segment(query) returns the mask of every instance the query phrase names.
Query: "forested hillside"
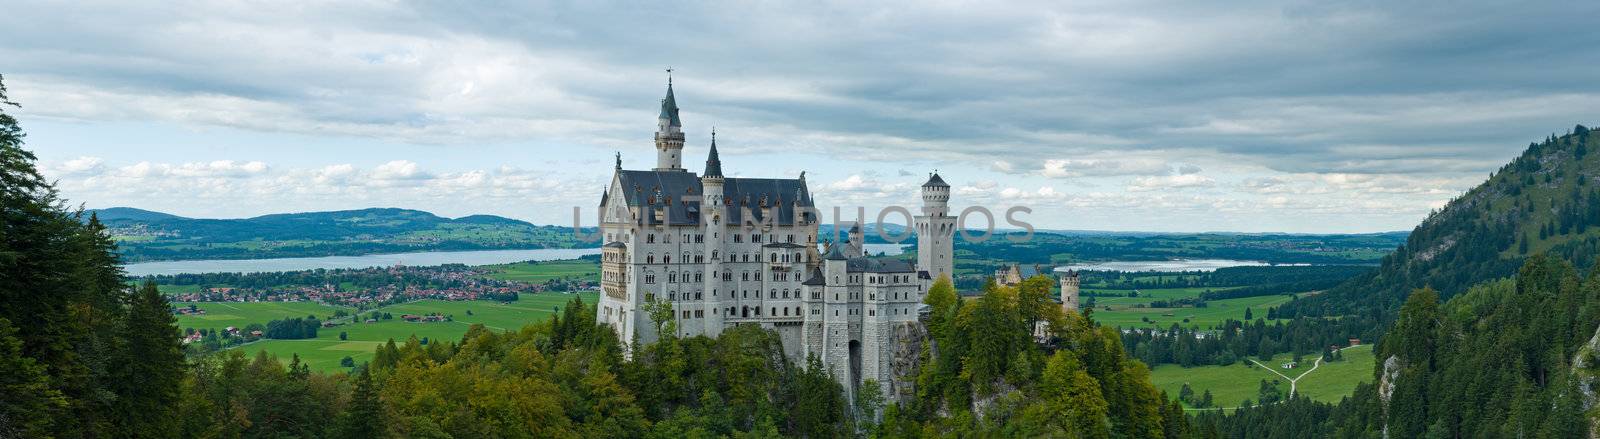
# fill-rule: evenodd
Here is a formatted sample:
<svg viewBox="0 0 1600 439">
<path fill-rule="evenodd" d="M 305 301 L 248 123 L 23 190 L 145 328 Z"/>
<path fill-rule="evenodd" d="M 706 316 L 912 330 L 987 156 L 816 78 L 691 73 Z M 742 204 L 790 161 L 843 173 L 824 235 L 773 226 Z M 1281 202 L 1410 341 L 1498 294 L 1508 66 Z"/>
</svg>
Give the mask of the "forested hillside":
<svg viewBox="0 0 1600 439">
<path fill-rule="evenodd" d="M 1426 219 L 1380 268 L 1320 295 L 1285 304 L 1278 315 L 1341 316 L 1338 321 L 1375 320 L 1368 336 L 1382 334 L 1374 365 L 1374 385 L 1363 385 L 1339 405 L 1318 404 L 1304 399 L 1227 414 L 1207 414 L 1196 419 L 1201 425 L 1238 437 L 1289 437 L 1294 431 L 1322 431 L 1333 437 L 1534 437 L 1588 437 L 1600 341 L 1600 272 L 1593 271 L 1600 249 L 1600 189 L 1594 180 L 1600 173 L 1600 159 L 1590 152 L 1595 134 L 1581 125 L 1570 133 L 1530 145 L 1529 149 L 1486 181 Z"/>
<path fill-rule="evenodd" d="M 1300 397 L 1286 404 L 1258 407 L 1226 415 L 1201 415 L 1196 422 L 1230 437 L 1297 437 L 1306 431 L 1319 431 L 1328 437 L 1355 438 L 1388 436 L 1409 438 L 1494 437 L 1571 438 L 1588 437 L 1596 376 L 1600 376 L 1600 331 L 1600 271 L 1581 275 L 1572 265 L 1556 257 L 1536 255 L 1529 258 L 1513 279 L 1487 281 L 1442 304 L 1436 291 L 1425 288 L 1412 292 L 1377 352 L 1373 384 L 1361 384 L 1351 397 L 1336 405 L 1316 403 Z"/>
<path fill-rule="evenodd" d="M 417 251 L 592 247 L 599 244 L 577 241 L 570 227 L 534 225 L 523 221 L 489 215 L 476 215 L 452 219 L 417 210 L 382 208 L 324 212 L 274 214 L 242 219 L 194 219 L 162 213 L 124 207 L 88 211 L 99 217 L 118 242 L 121 254 L 127 260 L 223 259 L 347 255 Z"/>
<path fill-rule="evenodd" d="M 1580 124 L 1570 133 L 1534 143 L 1516 159 L 1496 171 L 1487 181 L 1457 198 L 1424 220 L 1392 254 L 1386 256 L 1378 269 L 1314 297 L 1284 305 L 1278 312 L 1281 316 L 1381 315 L 1384 321 L 1390 320 L 1413 289 L 1432 286 L 1446 300 L 1485 280 L 1511 276 L 1529 254 L 1548 253 L 1570 261 L 1581 268 L 1589 267 L 1600 251 L 1600 195 L 1600 154 L 1592 154 L 1590 150 L 1600 145 L 1592 131 Z"/>
</svg>

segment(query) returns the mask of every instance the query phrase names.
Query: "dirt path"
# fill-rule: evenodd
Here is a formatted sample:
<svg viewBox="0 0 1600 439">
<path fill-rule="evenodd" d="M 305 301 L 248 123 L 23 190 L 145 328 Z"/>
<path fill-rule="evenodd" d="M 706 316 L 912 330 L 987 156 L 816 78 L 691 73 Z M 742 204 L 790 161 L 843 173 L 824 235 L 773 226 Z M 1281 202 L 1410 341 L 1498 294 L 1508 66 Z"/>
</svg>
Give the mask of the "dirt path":
<svg viewBox="0 0 1600 439">
<path fill-rule="evenodd" d="M 1295 397 L 1297 390 L 1297 382 L 1301 379 L 1318 369 L 1323 359 L 1319 356 L 1314 362 L 1313 367 L 1293 378 L 1289 377 L 1266 365 L 1259 362 L 1252 358 L 1250 361 L 1289 381 L 1292 386 L 1288 394 L 1290 398 Z M 1338 349 L 1341 351 L 1354 347 L 1353 345 Z"/>
</svg>

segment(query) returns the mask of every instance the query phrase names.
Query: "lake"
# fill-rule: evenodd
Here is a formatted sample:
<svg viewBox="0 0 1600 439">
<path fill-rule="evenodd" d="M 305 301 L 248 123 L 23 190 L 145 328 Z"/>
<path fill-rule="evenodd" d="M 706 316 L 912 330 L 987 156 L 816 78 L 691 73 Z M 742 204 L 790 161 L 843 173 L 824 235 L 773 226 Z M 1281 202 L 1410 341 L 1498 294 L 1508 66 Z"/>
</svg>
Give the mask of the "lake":
<svg viewBox="0 0 1600 439">
<path fill-rule="evenodd" d="M 1222 259 L 1183 259 L 1179 260 L 1151 261 L 1111 261 L 1073 264 L 1063 267 L 1057 267 L 1056 271 L 1078 270 L 1083 271 L 1111 271 L 1140 272 L 1155 271 L 1164 272 L 1187 271 L 1199 271 L 1210 272 L 1220 268 L 1244 266 L 1263 266 L 1274 265 L 1266 262 Z M 1306 265 L 1304 264 L 1275 264 L 1279 265 Z"/>
<path fill-rule="evenodd" d="M 215 260 L 158 261 L 127 264 L 125 270 L 129 276 L 142 276 L 164 274 L 238 272 L 246 273 L 349 268 L 386 267 L 397 265 L 428 266 L 457 263 L 468 265 L 492 265 L 533 260 L 537 261 L 575 259 L 581 256 L 599 254 L 599 248 L 581 249 L 550 249 L 419 252 L 410 253 L 291 258 Z M 883 252 L 893 255 L 898 254 L 906 246 L 899 244 L 865 244 L 864 249 L 871 254 Z"/>
</svg>

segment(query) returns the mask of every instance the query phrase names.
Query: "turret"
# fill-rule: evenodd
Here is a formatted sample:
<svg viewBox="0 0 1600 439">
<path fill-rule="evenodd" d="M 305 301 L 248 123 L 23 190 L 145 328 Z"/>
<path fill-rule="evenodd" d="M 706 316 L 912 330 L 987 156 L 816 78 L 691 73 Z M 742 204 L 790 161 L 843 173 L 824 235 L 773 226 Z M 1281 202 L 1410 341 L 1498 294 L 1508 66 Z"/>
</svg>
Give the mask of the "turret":
<svg viewBox="0 0 1600 439">
<path fill-rule="evenodd" d="M 723 217 L 724 197 L 724 178 L 722 173 L 720 160 L 716 142 L 716 134 L 713 128 L 709 155 L 706 161 L 705 170 L 701 177 L 703 190 L 702 209 L 706 218 L 715 223 L 720 223 Z"/>
<path fill-rule="evenodd" d="M 681 128 L 681 121 L 679 117 L 679 110 L 676 104 L 670 77 L 666 95 L 661 104 L 661 110 L 658 120 L 658 129 L 655 135 L 655 141 L 658 152 L 658 158 L 657 171 L 672 170 L 682 171 L 681 161 L 685 138 Z"/>
</svg>

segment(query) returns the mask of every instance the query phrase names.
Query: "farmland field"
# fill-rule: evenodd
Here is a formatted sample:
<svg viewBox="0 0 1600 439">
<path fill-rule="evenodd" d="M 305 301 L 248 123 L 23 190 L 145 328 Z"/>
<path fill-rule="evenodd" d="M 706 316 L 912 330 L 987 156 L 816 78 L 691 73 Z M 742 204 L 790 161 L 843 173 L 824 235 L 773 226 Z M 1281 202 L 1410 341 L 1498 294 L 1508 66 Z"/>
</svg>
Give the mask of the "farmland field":
<svg viewBox="0 0 1600 439">
<path fill-rule="evenodd" d="M 315 315 L 319 319 L 325 319 L 339 309 L 353 310 L 349 308 L 343 308 L 308 302 L 175 302 L 172 306 L 183 307 L 194 305 L 206 313 L 202 315 L 181 315 L 177 317 L 179 329 L 219 329 L 231 326 L 241 328 L 252 323 L 265 324 L 271 320 Z"/>
<path fill-rule="evenodd" d="M 395 315 L 394 319 L 370 323 L 357 323 L 320 329 L 316 339 L 296 340 L 264 340 L 235 347 L 252 356 L 263 350 L 287 362 L 295 353 L 315 371 L 343 370 L 339 364 L 342 358 L 350 355 L 358 364 L 372 359 L 375 348 L 390 339 L 402 344 L 411 336 L 432 340 L 457 341 L 472 324 L 484 324 L 487 328 L 497 330 L 516 330 L 527 324 L 543 321 L 573 298 L 573 294 L 542 293 L 520 295 L 518 301 L 507 304 L 490 301 L 453 301 L 425 300 L 390 306 L 377 310 Z M 454 321 L 424 323 L 403 321 L 398 317 L 403 314 L 429 314 L 438 312 L 453 317 Z M 576 293 L 592 308 L 597 299 L 597 292 Z M 262 323 L 271 319 L 262 315 L 251 321 Z M 338 339 L 341 332 L 347 333 L 347 340 Z"/>
<path fill-rule="evenodd" d="M 590 259 L 577 259 L 575 260 L 559 260 L 535 262 L 525 262 L 510 264 L 488 266 L 482 267 L 493 271 L 488 277 L 503 280 L 518 281 L 534 283 L 540 283 L 553 279 L 568 277 L 586 278 L 592 280 L 598 280 L 599 268 L 598 262 Z"/>
<path fill-rule="evenodd" d="M 1250 309 L 1255 319 L 1262 319 L 1266 317 L 1267 308 L 1280 305 L 1292 299 L 1286 295 L 1275 295 L 1208 301 L 1206 307 L 1163 308 L 1135 307 L 1134 304 L 1147 304 L 1155 300 L 1181 297 L 1175 296 L 1153 298 L 1145 297 L 1130 298 L 1124 297 L 1094 297 L 1095 309 L 1091 315 L 1094 320 L 1106 326 L 1129 328 L 1142 327 L 1166 328 L 1176 323 L 1183 327 L 1195 327 L 1206 329 L 1219 325 L 1227 319 L 1244 320 L 1245 309 Z M 1090 298 L 1084 297 L 1079 300 L 1086 304 Z M 1205 290 L 1195 288 L 1185 290 Z"/>
</svg>

